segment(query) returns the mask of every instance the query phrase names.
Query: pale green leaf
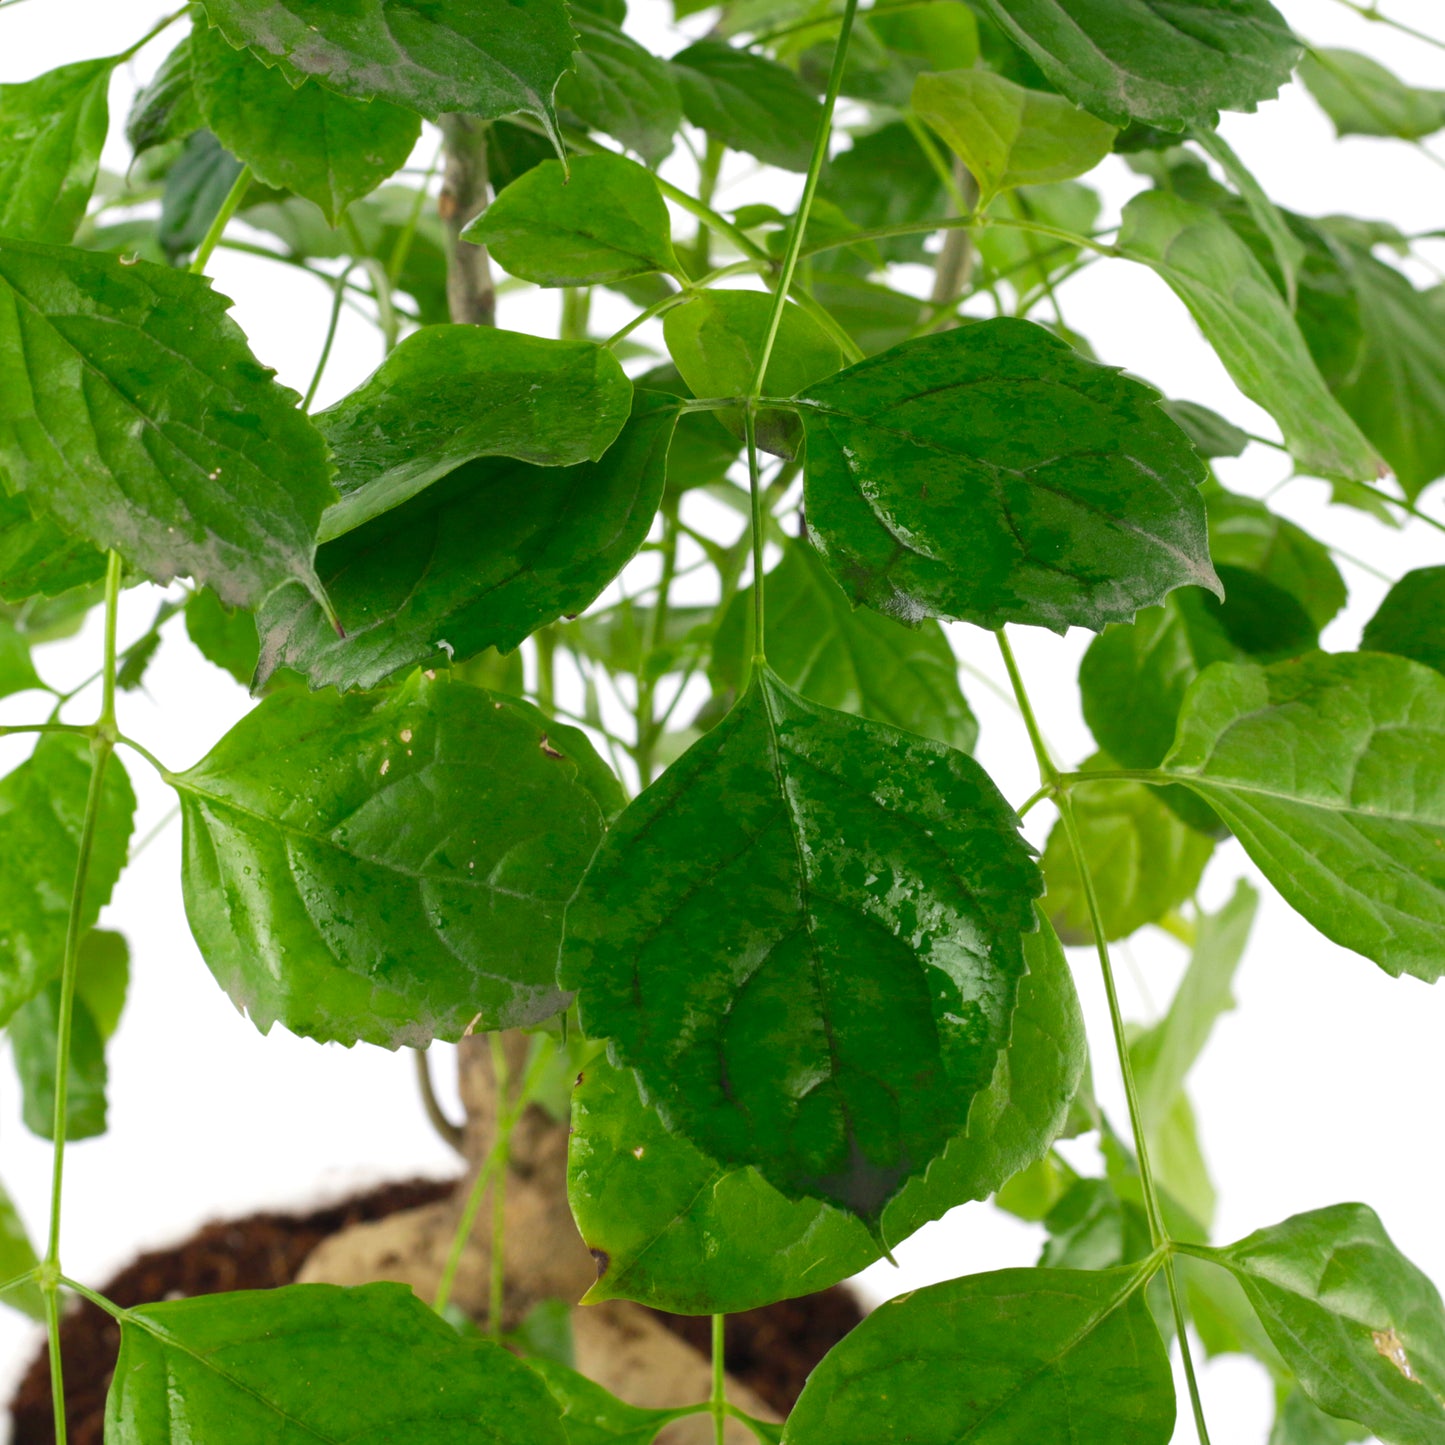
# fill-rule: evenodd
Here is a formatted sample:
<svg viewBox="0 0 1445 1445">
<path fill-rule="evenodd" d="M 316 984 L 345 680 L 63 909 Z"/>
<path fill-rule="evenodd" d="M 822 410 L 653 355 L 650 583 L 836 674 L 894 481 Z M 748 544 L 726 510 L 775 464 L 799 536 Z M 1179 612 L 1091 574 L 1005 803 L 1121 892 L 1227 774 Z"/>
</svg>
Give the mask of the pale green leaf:
<svg viewBox="0 0 1445 1445">
<path fill-rule="evenodd" d="M 1445 128 L 1445 90 L 1424 89 L 1406 84 L 1376 59 L 1344 48 L 1311 49 L 1299 65 L 1298 76 L 1331 120 L 1338 136 L 1361 135 L 1417 140 Z"/>
</svg>

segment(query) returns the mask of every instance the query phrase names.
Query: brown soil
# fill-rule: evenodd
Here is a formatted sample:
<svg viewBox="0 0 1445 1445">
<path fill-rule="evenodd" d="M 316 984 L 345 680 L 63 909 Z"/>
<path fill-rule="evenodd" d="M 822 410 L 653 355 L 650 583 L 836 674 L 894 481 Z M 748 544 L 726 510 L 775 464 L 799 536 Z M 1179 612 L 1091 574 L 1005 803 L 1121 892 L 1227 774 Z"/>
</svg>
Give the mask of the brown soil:
<svg viewBox="0 0 1445 1445">
<path fill-rule="evenodd" d="M 144 1254 L 102 1287 L 101 1292 L 121 1307 L 230 1290 L 276 1287 L 293 1281 L 309 1253 L 325 1239 L 343 1229 L 444 1199 L 455 1187 L 449 1182 L 418 1181 L 390 1185 L 307 1215 L 265 1213 L 206 1226 L 176 1248 Z M 856 1302 L 845 1289 L 838 1288 L 727 1318 L 726 1353 L 731 1373 L 784 1415 L 791 1408 L 811 1368 L 862 1318 Z M 102 1445 L 105 1401 L 119 1346 L 119 1326 L 96 1306 L 80 1300 L 67 1314 L 61 1329 L 70 1445 Z M 42 1347 L 12 1399 L 13 1445 L 55 1445 L 48 1356 Z M 710 1348 L 708 1319 L 658 1314 L 668 1327 L 705 1355 Z"/>
</svg>

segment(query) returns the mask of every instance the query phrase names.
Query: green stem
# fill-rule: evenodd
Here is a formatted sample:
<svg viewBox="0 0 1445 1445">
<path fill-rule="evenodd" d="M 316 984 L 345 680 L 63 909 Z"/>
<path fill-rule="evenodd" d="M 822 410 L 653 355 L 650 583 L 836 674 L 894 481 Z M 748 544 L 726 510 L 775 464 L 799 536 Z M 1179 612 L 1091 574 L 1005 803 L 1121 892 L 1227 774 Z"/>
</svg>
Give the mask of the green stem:
<svg viewBox="0 0 1445 1445">
<path fill-rule="evenodd" d="M 197 275 L 204 274 L 207 265 L 228 223 L 239 207 L 251 182 L 251 170 L 243 166 L 226 197 L 222 202 L 188 269 L 191 274 Z"/>
<path fill-rule="evenodd" d="M 505 1216 L 507 1179 L 509 1166 L 512 1133 L 521 1105 L 514 1108 L 506 1101 L 510 1080 L 501 1036 L 494 1032 L 489 1037 L 499 1116 L 495 1154 L 496 1164 L 492 1189 L 492 1213 L 487 1332 L 499 1344 L 502 1338 L 505 1285 Z"/>
<path fill-rule="evenodd" d="M 1049 237 L 1071 246 L 1089 250 L 1101 256 L 1118 257 L 1123 254 L 1118 247 L 1100 242 L 1094 237 L 1037 222 L 1007 217 L 981 217 L 976 214 L 967 214 L 958 217 L 906 223 L 849 233 L 842 238 L 833 238 L 804 246 L 799 254 L 805 258 L 828 251 L 875 241 L 952 229 L 982 229 L 986 227 L 1000 227 L 1019 230 Z"/>
<path fill-rule="evenodd" d="M 765 635 L 764 520 L 760 471 L 756 438 L 756 414 L 753 401 L 749 401 L 744 408 L 743 414 L 749 478 L 751 542 L 753 565 L 753 610 L 754 632 L 751 666 L 752 673 L 766 665 Z"/>
<path fill-rule="evenodd" d="M 395 348 L 399 335 L 399 322 L 392 295 L 392 282 L 385 266 L 376 258 L 368 254 L 366 246 L 354 219 L 348 211 L 342 218 L 342 230 L 353 253 L 353 258 L 367 273 L 372 285 L 372 295 L 377 308 L 377 324 L 382 332 L 385 349 L 388 353 Z"/>
<path fill-rule="evenodd" d="M 712 1391 L 710 1403 L 714 1421 L 715 1445 L 724 1445 L 727 1414 L 725 1353 L 725 1314 L 715 1313 L 712 1317 L 711 1341 Z"/>
<path fill-rule="evenodd" d="M 644 658 L 640 659 L 637 690 L 637 713 L 635 727 L 637 742 L 634 757 L 642 789 L 652 782 L 654 749 L 661 730 L 655 714 L 655 695 L 656 681 L 646 663 L 646 656 L 656 653 L 664 643 L 670 596 L 677 569 L 678 545 L 678 502 L 676 496 L 666 496 L 661 509 L 663 524 L 663 566 L 653 606 L 653 615 Z"/>
<path fill-rule="evenodd" d="M 699 164 L 698 197 L 702 204 L 711 206 L 726 149 L 722 142 L 710 135 L 706 139 L 705 152 Z M 693 273 L 700 275 L 708 270 L 710 265 L 710 234 L 707 224 L 700 221 L 691 257 Z"/>
<path fill-rule="evenodd" d="M 1445 41 L 1426 33 L 1386 15 L 1379 10 L 1377 0 L 1372 0 L 1369 5 L 1358 3 L 1358 0 L 1338 0 L 1338 2 L 1368 21 L 1381 23 L 1413 38 L 1441 49 L 1445 49 Z"/>
<path fill-rule="evenodd" d="M 0 726 L 0 737 L 23 734 L 74 733 L 93 735 L 94 728 L 90 725 L 67 724 L 52 722 L 40 724 L 10 725 Z"/>
<path fill-rule="evenodd" d="M 544 712 L 550 712 L 555 705 L 555 659 L 556 637 L 551 627 L 538 629 L 534 636 L 538 668 L 537 691 L 538 704 Z"/>
<path fill-rule="evenodd" d="M 455 1231 L 433 1302 L 433 1310 L 439 1314 L 443 1313 L 449 1301 L 465 1246 L 470 1238 L 484 1197 L 497 1163 L 497 1148 L 494 1140 L 493 1148 L 482 1162 Z"/>
<path fill-rule="evenodd" d="M 1004 631 L 1000 628 L 995 635 L 1019 709 L 1025 723 L 1038 764 L 1042 784 L 1046 787 L 1056 787 L 1061 776 L 1050 756 L 1027 694 L 1010 644 Z"/>
<path fill-rule="evenodd" d="M 312 378 L 301 404 L 301 411 L 309 412 L 332 352 L 338 328 L 340 314 L 345 296 L 347 279 L 352 269 L 351 264 L 336 278 L 325 338 Z"/>
<path fill-rule="evenodd" d="M 393 285 L 398 281 L 405 267 L 419 224 L 422 212 L 429 195 L 429 187 L 441 165 L 445 149 L 444 145 L 438 145 L 430 164 L 422 177 L 411 206 L 406 221 L 393 246 L 387 265 L 387 275 Z"/>
<path fill-rule="evenodd" d="M 436 1094 L 430 1068 L 427 1048 L 415 1048 L 413 1052 L 418 1089 L 428 1120 L 439 1137 L 454 1150 L 464 1153 L 464 1129 L 448 1118 Z"/>
<path fill-rule="evenodd" d="M 161 33 L 186 15 L 190 8 L 187 4 L 158 22 L 136 42 L 118 55 L 115 61 L 119 64 L 129 60 Z"/>
</svg>

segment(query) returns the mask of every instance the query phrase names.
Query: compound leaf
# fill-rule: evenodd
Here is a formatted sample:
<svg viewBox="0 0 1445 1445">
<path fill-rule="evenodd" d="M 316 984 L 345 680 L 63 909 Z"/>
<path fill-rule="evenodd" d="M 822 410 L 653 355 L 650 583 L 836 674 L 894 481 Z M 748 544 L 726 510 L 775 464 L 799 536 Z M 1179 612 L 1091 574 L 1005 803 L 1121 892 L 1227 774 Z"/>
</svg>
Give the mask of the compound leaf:
<svg viewBox="0 0 1445 1445">
<path fill-rule="evenodd" d="M 1297 1215 L 1209 1255 L 1237 1277 L 1266 1330 L 1306 1394 L 1327 1413 L 1357 1422 L 1390 1445 L 1435 1445 L 1445 1427 L 1445 1309 L 1433 1283 L 1395 1247 L 1373 1210 L 1361 1204 L 1342 1204 Z"/>
<path fill-rule="evenodd" d="M 234 604 L 251 605 L 288 578 L 315 590 L 314 535 L 322 510 L 332 496 L 324 441 L 295 405 L 296 397 L 253 358 L 240 330 L 226 313 L 231 304 L 199 276 L 86 251 L 4 240 L 0 245 L 0 459 L 9 487 L 99 548 L 114 547 L 127 561 L 159 582 L 187 573 Z"/>
<path fill-rule="evenodd" d="M 397 0 L 206 0 L 206 14 L 234 45 L 248 45 L 280 66 L 296 85 L 309 76 L 341 94 L 365 101 L 379 99 L 412 109 L 434 121 L 446 112 L 463 112 L 490 119 L 520 111 L 534 115 L 555 135 L 554 91 L 561 76 L 572 67 L 575 38 L 564 0 L 444 0 L 424 5 Z"/>
<path fill-rule="evenodd" d="M 807 170 L 822 111 L 816 98 L 792 71 L 765 56 L 706 39 L 672 56 L 673 72 L 687 119 L 727 146 L 752 155 L 770 165 L 797 172 Z"/>
<path fill-rule="evenodd" d="M 622 156 L 602 154 L 573 158 L 568 172 L 555 159 L 541 163 L 507 186 L 468 229 L 463 238 L 487 246 L 501 266 L 517 277 L 546 286 L 578 286 L 601 284 L 655 272 L 678 272 L 679 266 L 672 247 L 669 214 L 651 174 L 642 166 Z"/>
<path fill-rule="evenodd" d="M 1218 588 L 1208 557 L 1203 503 L 1196 489 L 1205 472 L 1183 432 L 1157 407 L 1157 392 L 1113 368 L 1090 361 L 1035 323 L 1004 317 L 902 344 L 807 390 L 800 398 L 808 441 L 805 495 L 810 534 L 851 600 L 912 623 L 929 616 L 963 619 L 991 629 L 1021 621 L 1063 631 L 1072 624 L 1097 628 L 1159 602 L 1171 589 L 1192 583 Z"/>
<path fill-rule="evenodd" d="M 551 468 L 491 457 L 469 462 L 396 508 L 323 545 L 316 564 L 348 635 L 339 639 L 312 598 L 294 586 L 273 593 L 256 617 L 262 639 L 258 686 L 280 666 L 306 674 L 313 687 L 368 688 L 400 669 L 443 653 L 460 662 L 494 646 L 508 652 L 539 627 L 585 610 L 642 545 L 662 497 L 676 402 L 654 393 L 637 392 L 632 419 L 600 461 Z"/>
<path fill-rule="evenodd" d="M 108 124 L 108 87 L 117 60 L 112 57 L 69 64 L 25 82 L 0 85 L 0 236 L 68 244 L 83 217 L 95 183 Z"/>
<path fill-rule="evenodd" d="M 315 418 L 339 466 L 336 485 L 342 496 L 321 521 L 320 540 L 328 541 L 397 506 L 464 463 L 480 457 L 506 456 L 544 466 L 565 466 L 601 457 L 621 430 L 630 410 L 631 385 L 611 351 L 590 342 L 554 340 L 491 328 L 451 324 L 425 327 L 404 339 L 365 383 Z"/>
<path fill-rule="evenodd" d="M 1301 468 L 1329 479 L 1374 481 L 1379 464 L 1370 444 L 1328 390 L 1295 321 L 1261 263 L 1220 214 L 1168 192 L 1150 191 L 1135 197 L 1124 207 L 1119 246 L 1124 255 L 1153 268 L 1183 301 L 1240 390 L 1270 413 L 1281 428 L 1286 445 Z"/>
<path fill-rule="evenodd" d="M 1362 650 L 1391 653 L 1409 658 L 1445 674 L 1445 566 L 1414 569 L 1394 584 L 1363 631 L 1360 646 Z"/>
<path fill-rule="evenodd" d="M 1302 49 L 1285 20 L 1268 0 L 984 0 L 987 12 L 1068 98 L 1118 127 L 1134 119 L 1174 133 L 1192 124 L 1214 126 L 1218 110 L 1254 110 L 1260 101 L 1272 99 L 1289 80 Z"/>
<path fill-rule="evenodd" d="M 105 1437 L 116 1445 L 149 1445 L 161 1439 L 264 1439 L 272 1445 L 377 1445 L 384 1441 L 424 1438 L 431 1445 L 568 1445 L 557 1407 L 543 1381 L 505 1349 L 489 1342 L 465 1339 L 403 1284 L 379 1283 L 350 1288 L 316 1283 L 212 1295 L 145 1305 L 122 1314 L 120 1351 L 106 1406 Z"/>
<path fill-rule="evenodd" d="M 1165 760 L 1162 774 L 1193 789 L 1222 817 L 1272 884 L 1325 936 L 1374 960 L 1392 976 L 1407 972 L 1431 982 L 1445 971 L 1445 780 L 1439 764 L 1445 753 L 1445 678 L 1428 667 L 1387 653 L 1315 654 L 1269 666 L 1217 663 L 1201 674 L 1185 698 L 1174 749 Z"/>
<path fill-rule="evenodd" d="M 860 1222 L 832 1206 L 811 1199 L 789 1200 L 766 1182 L 755 1168 L 720 1165 L 663 1125 L 655 1110 L 643 1103 L 635 1080 L 600 1057 L 589 1064 L 574 1094 L 567 1191 L 580 1232 L 598 1261 L 599 1277 L 586 1300 L 624 1298 L 679 1314 L 738 1312 L 815 1291 L 853 1274 L 880 1256 L 877 1244 Z M 1021 980 L 1010 1042 L 998 1061 L 991 1083 L 974 1100 L 966 1130 L 955 1136 L 924 1177 L 911 1180 L 883 1212 L 883 1234 L 897 1242 L 960 1203 L 986 1197 L 1043 1156 L 1064 1126 L 1087 1059 L 1082 1017 L 1066 961 L 1053 931 L 1045 923 L 1023 943 L 1029 973 Z"/>
<path fill-rule="evenodd" d="M 958 683 L 958 662 L 941 627 L 930 619 L 913 630 L 869 610 L 855 610 L 829 573 L 814 548 L 801 539 L 787 543 L 781 564 L 765 577 L 765 602 L 770 635 L 770 663 L 784 683 L 821 705 L 914 732 L 969 753 L 977 740 L 978 725 Z M 736 593 L 717 626 L 709 672 L 715 690 L 741 691 L 752 652 L 753 593 L 750 586 Z"/>
<path fill-rule="evenodd" d="M 623 795 L 583 734 L 550 721 L 526 703 L 420 673 L 392 692 L 344 697 L 287 690 L 271 696 L 238 723 L 197 766 L 170 780 L 180 793 L 184 830 L 183 882 L 187 914 L 203 956 L 226 992 L 264 1033 L 275 1022 L 316 1039 L 422 1046 L 433 1037 L 457 1040 L 470 1026 L 487 1029 L 535 1024 L 563 1007 L 554 974 L 562 911 Z"/>
<path fill-rule="evenodd" d="M 200 29 L 193 34 L 190 47 L 194 90 L 201 119 L 228 151 L 249 167 L 260 182 L 279 190 L 289 190 L 314 202 L 335 227 L 350 203 L 369 193 L 406 162 L 420 134 L 420 117 L 414 112 L 381 100 L 367 102 L 348 99 L 311 80 L 294 87 L 281 72 L 263 63 L 251 50 L 232 46 L 219 31 Z"/>
<path fill-rule="evenodd" d="M 1151 1269 L 1136 1266 L 1104 1270 L 1012 1269 L 961 1278 L 913 1291 L 879 1307 L 829 1353 L 812 1373 L 784 1431 L 783 1445 L 997 1445 L 1048 1439 L 1098 1445 L 1127 1440 L 1133 1445 L 1167 1445 L 1175 1423 L 1175 1398 L 1168 1357 L 1143 1292 Z"/>
<path fill-rule="evenodd" d="M 0 871 L 0 1024 L 59 974 L 91 770 L 90 750 L 85 739 L 63 734 L 43 734 L 31 757 L 0 780 L 0 855 L 7 861 Z M 126 860 L 135 802 L 129 779 L 119 761 L 112 758 L 107 769 L 81 917 L 83 928 L 91 928 L 108 899 Z"/>
<path fill-rule="evenodd" d="M 980 205 L 987 205 L 999 191 L 1027 185 L 1061 181 L 1086 173 L 1111 152 L 1116 129 L 1081 110 L 1059 95 L 1028 90 L 993 72 L 979 68 L 920 75 L 913 89 L 912 107 L 962 159 L 979 186 Z"/>
<path fill-rule="evenodd" d="M 886 1204 L 964 1128 L 973 1098 L 988 1085 L 1008 1035 L 1040 878 L 1008 808 L 985 773 L 967 756 L 930 741 L 814 706 L 761 668 L 735 709 L 631 805 L 601 848 L 568 912 L 559 978 L 577 992 L 582 1025 L 588 1036 L 609 1038 L 616 1060 L 634 1069 L 665 1123 L 723 1165 L 752 1165 L 785 1196 L 821 1198 L 857 1215 L 876 1231 Z"/>
</svg>

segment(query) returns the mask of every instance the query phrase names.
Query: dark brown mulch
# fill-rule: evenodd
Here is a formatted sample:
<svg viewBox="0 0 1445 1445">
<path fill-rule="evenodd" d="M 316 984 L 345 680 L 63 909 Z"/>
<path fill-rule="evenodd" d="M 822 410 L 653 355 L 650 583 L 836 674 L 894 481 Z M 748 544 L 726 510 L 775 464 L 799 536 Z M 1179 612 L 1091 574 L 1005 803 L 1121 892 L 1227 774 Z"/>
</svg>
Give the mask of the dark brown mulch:
<svg viewBox="0 0 1445 1445">
<path fill-rule="evenodd" d="M 442 1199 L 455 1187 L 448 1182 L 414 1181 L 381 1188 L 306 1215 L 267 1213 L 210 1224 L 175 1248 L 145 1253 L 101 1288 L 101 1293 L 124 1308 L 171 1298 L 233 1290 L 276 1287 L 292 1282 L 306 1257 L 324 1239 L 345 1228 Z M 836 1289 L 727 1318 L 726 1345 L 730 1371 L 782 1414 L 790 1410 L 812 1367 L 862 1318 L 856 1302 L 846 1290 Z M 119 1326 L 97 1307 L 83 1300 L 68 1312 L 61 1330 L 70 1445 L 102 1445 L 105 1402 L 119 1346 Z M 42 1347 L 22 1381 L 11 1404 L 14 1445 L 55 1445 L 48 1356 Z M 710 1320 L 661 1314 L 665 1324 L 705 1354 L 710 1348 Z"/>
</svg>

